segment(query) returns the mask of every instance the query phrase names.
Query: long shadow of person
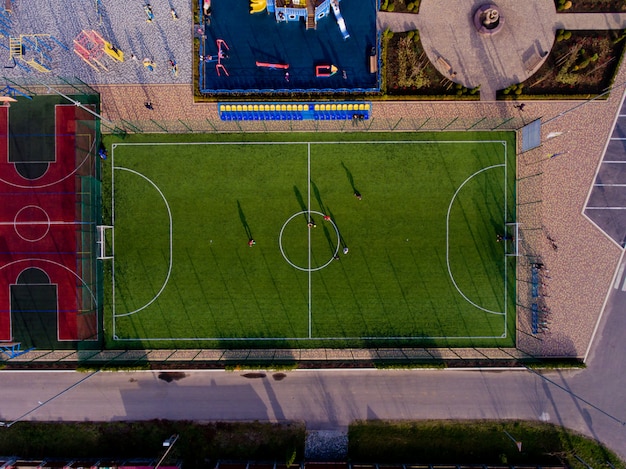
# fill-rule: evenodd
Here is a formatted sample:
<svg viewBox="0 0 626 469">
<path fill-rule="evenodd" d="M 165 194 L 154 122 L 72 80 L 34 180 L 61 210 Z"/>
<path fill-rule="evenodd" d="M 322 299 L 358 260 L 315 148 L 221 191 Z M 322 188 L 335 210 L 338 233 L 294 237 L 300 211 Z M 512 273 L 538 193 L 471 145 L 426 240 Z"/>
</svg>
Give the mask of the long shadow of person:
<svg viewBox="0 0 626 469">
<path fill-rule="evenodd" d="M 302 194 L 296 185 L 293 186 L 294 193 L 303 214 L 305 220 L 307 224 L 311 221 L 310 220 L 307 206 L 303 198 Z"/>
<path fill-rule="evenodd" d="M 354 180 L 354 178 L 351 172 L 348 168 L 344 163 L 345 162 L 341 162 L 341 166 L 342 166 L 345 172 L 352 190 L 353 194 L 360 200 L 361 198 L 361 194 L 360 192 L 355 185 Z"/>
<path fill-rule="evenodd" d="M 240 219 L 246 234 L 248 240 L 252 240 L 253 238 L 252 233 L 242 208 L 239 200 L 237 200 L 237 206 Z"/>
</svg>

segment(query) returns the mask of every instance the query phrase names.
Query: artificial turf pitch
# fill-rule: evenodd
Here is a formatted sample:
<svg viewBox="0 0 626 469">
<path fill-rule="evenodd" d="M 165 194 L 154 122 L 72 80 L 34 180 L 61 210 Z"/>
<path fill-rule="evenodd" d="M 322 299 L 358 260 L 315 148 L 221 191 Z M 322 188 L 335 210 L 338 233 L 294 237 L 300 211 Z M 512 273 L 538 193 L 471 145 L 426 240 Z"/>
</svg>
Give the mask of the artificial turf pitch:
<svg viewBox="0 0 626 469">
<path fill-rule="evenodd" d="M 394 141 L 371 140 L 323 142 L 209 142 L 119 144 L 112 150 L 114 230 L 111 310 L 114 339 L 152 346 L 193 345 L 247 346 L 257 344 L 300 346 L 349 346 L 373 344 L 505 346 L 514 344 L 515 287 L 513 258 L 505 256 L 505 244 L 496 241 L 496 235 L 505 233 L 505 223 L 514 221 L 515 152 L 513 134 L 475 133 L 467 134 L 418 134 L 421 140 L 409 141 L 396 135 Z"/>
</svg>

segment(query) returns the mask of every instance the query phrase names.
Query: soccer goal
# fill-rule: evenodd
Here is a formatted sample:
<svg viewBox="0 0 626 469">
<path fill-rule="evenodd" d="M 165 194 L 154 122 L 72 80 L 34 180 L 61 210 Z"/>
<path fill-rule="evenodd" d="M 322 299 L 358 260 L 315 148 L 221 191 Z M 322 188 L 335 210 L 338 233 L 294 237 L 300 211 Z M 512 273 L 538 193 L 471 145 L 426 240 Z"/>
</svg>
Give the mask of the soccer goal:
<svg viewBox="0 0 626 469">
<path fill-rule="evenodd" d="M 100 260 L 113 259 L 113 254 L 107 254 L 106 249 L 106 233 L 108 229 L 112 232 L 113 226 L 105 225 L 97 225 L 97 246 L 98 250 L 97 259 Z"/>
<path fill-rule="evenodd" d="M 519 256 L 519 223 L 506 223 L 506 244 L 505 248 L 506 256 Z"/>
</svg>

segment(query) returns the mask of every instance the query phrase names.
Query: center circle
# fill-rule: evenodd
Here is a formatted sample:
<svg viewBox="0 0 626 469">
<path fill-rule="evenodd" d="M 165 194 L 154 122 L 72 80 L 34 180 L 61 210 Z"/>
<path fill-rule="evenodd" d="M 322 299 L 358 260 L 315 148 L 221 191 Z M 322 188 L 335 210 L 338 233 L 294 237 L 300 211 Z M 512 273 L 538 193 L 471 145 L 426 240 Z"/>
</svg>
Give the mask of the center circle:
<svg viewBox="0 0 626 469">
<path fill-rule="evenodd" d="M 33 205 L 29 205 L 20 209 L 14 217 L 14 228 L 18 236 L 26 241 L 33 242 L 39 241 L 46 236 L 50 228 L 50 219 L 47 213 L 41 207 Z"/>
<path fill-rule="evenodd" d="M 324 220 L 325 214 L 317 211 L 301 211 L 294 214 L 285 221 L 280 231 L 279 238 L 279 246 L 284 259 L 293 267 L 302 271 L 311 272 L 320 270 L 330 265 L 338 254 L 341 244 L 341 238 L 337 227 L 332 219 Z M 316 266 L 304 267 L 297 264 L 291 260 L 285 251 L 283 244 L 283 237 L 286 227 L 291 223 L 302 223 L 302 232 L 307 233 L 303 230 L 319 230 L 312 216 L 313 214 L 320 217 L 319 223 L 329 223 L 333 228 L 337 238 L 336 246 L 333 245 L 334 252 L 332 252 L 329 260 L 324 264 Z M 304 220 L 295 221 L 296 217 L 304 216 Z M 309 242 L 308 248 L 310 251 L 311 247 Z"/>
</svg>

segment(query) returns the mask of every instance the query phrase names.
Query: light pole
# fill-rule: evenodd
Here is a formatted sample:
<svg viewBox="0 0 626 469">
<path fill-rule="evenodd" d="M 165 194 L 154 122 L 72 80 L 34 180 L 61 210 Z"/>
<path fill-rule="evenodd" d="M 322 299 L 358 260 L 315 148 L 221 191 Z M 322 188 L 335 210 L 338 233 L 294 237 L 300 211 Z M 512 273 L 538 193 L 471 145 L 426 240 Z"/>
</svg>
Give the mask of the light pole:
<svg viewBox="0 0 626 469">
<path fill-rule="evenodd" d="M 167 449 L 161 458 L 158 462 L 154 467 L 153 469 L 158 469 L 167 456 L 178 439 L 180 435 L 176 434 L 175 434 L 163 442 L 163 446 L 168 448 Z"/>
<path fill-rule="evenodd" d="M 49 90 L 61 96 L 69 101 L 76 106 L 86 111 L 91 114 L 97 118 L 110 124 L 114 126 L 114 123 L 108 119 L 103 117 L 102 115 L 95 112 L 88 108 L 78 101 L 71 98 L 58 90 L 47 84 L 42 82 L 38 82 Z"/>
<path fill-rule="evenodd" d="M 556 120 L 573 111 L 591 102 L 596 100 L 609 93 L 614 89 L 621 87 L 626 86 L 626 82 L 624 82 L 619 84 L 611 86 L 603 92 L 583 102 L 576 105 L 571 108 L 564 111 L 553 117 L 542 122 L 542 126 L 552 121 Z"/>
</svg>

